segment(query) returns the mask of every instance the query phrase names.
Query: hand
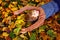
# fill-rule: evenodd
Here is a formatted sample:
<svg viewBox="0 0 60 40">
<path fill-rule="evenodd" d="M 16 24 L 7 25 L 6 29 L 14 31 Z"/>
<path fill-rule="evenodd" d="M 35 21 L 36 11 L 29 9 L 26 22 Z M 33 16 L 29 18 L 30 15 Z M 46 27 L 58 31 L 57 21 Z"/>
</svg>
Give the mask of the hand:
<svg viewBox="0 0 60 40">
<path fill-rule="evenodd" d="M 30 6 L 26 6 L 24 7 L 19 10 L 14 12 L 14 15 L 17 15 L 22 13 L 23 11 L 28 10 L 38 10 L 39 12 L 39 17 L 37 21 L 37 22 L 34 23 L 34 24 L 27 28 L 22 29 L 21 32 L 21 33 L 25 33 L 29 31 L 31 31 L 37 28 L 42 25 L 43 25 L 45 18 L 45 13 L 43 9 L 44 8 L 38 7 Z"/>
<path fill-rule="evenodd" d="M 23 28 L 20 32 L 21 33 L 25 34 L 24 33 L 28 32 L 27 28 Z"/>
</svg>

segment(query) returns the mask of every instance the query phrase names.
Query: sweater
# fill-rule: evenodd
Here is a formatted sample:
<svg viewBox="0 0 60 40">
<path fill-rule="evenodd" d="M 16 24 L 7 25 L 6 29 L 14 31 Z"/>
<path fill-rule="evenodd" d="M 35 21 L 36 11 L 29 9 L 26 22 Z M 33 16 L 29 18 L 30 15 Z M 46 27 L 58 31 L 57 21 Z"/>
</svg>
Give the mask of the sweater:
<svg viewBox="0 0 60 40">
<path fill-rule="evenodd" d="M 46 4 L 41 6 L 44 10 L 46 15 L 46 19 L 53 15 L 57 12 L 60 11 L 60 4 L 59 0 L 54 0 Z"/>
</svg>

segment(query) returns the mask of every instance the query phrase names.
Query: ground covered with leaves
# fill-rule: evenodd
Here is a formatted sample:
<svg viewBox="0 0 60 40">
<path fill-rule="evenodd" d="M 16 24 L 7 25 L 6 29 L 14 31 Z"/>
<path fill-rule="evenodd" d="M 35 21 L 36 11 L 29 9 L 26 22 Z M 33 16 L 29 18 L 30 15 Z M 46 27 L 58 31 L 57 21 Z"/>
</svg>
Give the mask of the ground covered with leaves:
<svg viewBox="0 0 60 40">
<path fill-rule="evenodd" d="M 31 32 L 28 32 L 24 34 L 20 34 L 20 31 L 22 28 L 30 26 L 32 23 L 30 22 L 26 22 L 25 19 L 25 14 L 24 13 L 20 15 L 18 15 L 16 16 L 12 14 L 13 12 L 18 10 L 23 7 L 27 5 L 30 6 L 39 6 L 37 7 L 44 5 L 44 4 L 49 2 L 49 0 L 0 0 L 0 40 L 60 40 L 60 12 L 57 13 L 49 18 L 45 20 L 44 25 L 43 25 L 36 29 Z"/>
</svg>

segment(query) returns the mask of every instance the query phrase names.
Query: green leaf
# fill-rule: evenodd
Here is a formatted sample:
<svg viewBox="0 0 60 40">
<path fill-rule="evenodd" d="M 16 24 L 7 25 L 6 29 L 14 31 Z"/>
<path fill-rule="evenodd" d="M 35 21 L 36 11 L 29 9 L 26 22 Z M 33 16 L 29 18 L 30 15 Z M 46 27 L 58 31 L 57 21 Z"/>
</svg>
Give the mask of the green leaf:
<svg viewBox="0 0 60 40">
<path fill-rule="evenodd" d="M 45 31 L 45 29 L 49 26 L 46 25 L 44 25 L 39 28 L 39 33 L 43 31 Z"/>
<path fill-rule="evenodd" d="M 7 8 L 9 5 L 9 3 L 6 3 L 4 6 L 4 8 Z"/>
<path fill-rule="evenodd" d="M 27 22 L 25 26 L 25 27 L 29 27 L 31 24 L 31 22 Z"/>
<path fill-rule="evenodd" d="M 47 33 L 50 37 L 56 37 L 56 35 L 55 35 L 53 30 L 48 30 Z"/>
<path fill-rule="evenodd" d="M 15 40 L 23 40 L 21 37 L 17 36 L 16 35 Z"/>
<path fill-rule="evenodd" d="M 23 20 L 16 20 L 16 27 L 20 27 L 20 28 L 25 25 L 25 21 Z"/>
<path fill-rule="evenodd" d="M 44 25 L 40 27 L 40 29 L 44 29 L 44 31 L 47 27 L 48 26 Z"/>
<path fill-rule="evenodd" d="M 14 29 L 14 34 L 18 35 L 21 29 L 20 27 Z"/>
<path fill-rule="evenodd" d="M 21 1 L 19 0 L 17 0 L 18 4 L 19 5 L 23 5 Z"/>
<path fill-rule="evenodd" d="M 11 38 L 15 38 L 16 37 L 14 33 L 12 32 L 11 31 L 9 35 Z"/>
<path fill-rule="evenodd" d="M 21 29 L 22 25 L 18 24 L 16 24 L 16 27 L 20 27 Z"/>
<path fill-rule="evenodd" d="M 34 33 L 33 32 L 30 38 L 30 40 L 36 40 L 36 34 Z"/>
</svg>

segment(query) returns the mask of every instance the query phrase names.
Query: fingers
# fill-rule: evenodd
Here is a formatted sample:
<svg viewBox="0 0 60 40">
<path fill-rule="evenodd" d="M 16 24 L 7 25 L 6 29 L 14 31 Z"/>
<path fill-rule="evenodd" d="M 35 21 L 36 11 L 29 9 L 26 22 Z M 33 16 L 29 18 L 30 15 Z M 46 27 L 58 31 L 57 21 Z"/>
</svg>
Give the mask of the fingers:
<svg viewBox="0 0 60 40">
<path fill-rule="evenodd" d="M 24 28 L 19 32 L 25 34 L 27 32 L 28 32 L 26 28 Z"/>
<path fill-rule="evenodd" d="M 17 15 L 20 13 L 18 11 L 20 10 L 16 11 L 12 14 Z"/>
</svg>

